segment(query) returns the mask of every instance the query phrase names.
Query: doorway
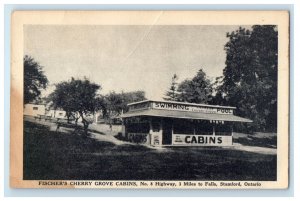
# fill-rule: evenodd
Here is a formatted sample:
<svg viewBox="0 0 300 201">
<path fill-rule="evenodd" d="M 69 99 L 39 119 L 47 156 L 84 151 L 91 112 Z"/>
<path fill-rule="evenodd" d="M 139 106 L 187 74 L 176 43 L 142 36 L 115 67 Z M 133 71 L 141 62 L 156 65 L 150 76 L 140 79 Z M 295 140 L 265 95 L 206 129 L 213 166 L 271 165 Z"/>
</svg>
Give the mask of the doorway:
<svg viewBox="0 0 300 201">
<path fill-rule="evenodd" d="M 163 123 L 162 140 L 162 144 L 165 145 L 171 145 L 172 143 L 172 130 L 173 120 L 171 119 L 163 119 Z"/>
</svg>

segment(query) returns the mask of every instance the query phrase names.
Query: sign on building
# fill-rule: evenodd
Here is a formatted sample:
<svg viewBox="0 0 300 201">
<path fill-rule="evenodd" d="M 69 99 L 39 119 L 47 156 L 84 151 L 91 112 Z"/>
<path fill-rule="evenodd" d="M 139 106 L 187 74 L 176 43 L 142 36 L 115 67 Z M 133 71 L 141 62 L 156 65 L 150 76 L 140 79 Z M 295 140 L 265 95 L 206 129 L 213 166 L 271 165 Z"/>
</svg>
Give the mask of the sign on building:
<svg viewBox="0 0 300 201">
<path fill-rule="evenodd" d="M 172 139 L 172 144 L 175 145 L 183 145 L 202 146 L 231 146 L 232 144 L 232 136 L 219 136 L 199 135 L 187 135 L 173 134 Z"/>
<path fill-rule="evenodd" d="M 154 102 L 153 105 L 153 109 L 172 110 L 180 111 L 193 112 L 209 113 L 214 114 L 233 114 L 233 110 L 232 108 L 214 107 L 205 106 L 191 105 L 182 104 L 174 103 L 158 102 Z"/>
</svg>

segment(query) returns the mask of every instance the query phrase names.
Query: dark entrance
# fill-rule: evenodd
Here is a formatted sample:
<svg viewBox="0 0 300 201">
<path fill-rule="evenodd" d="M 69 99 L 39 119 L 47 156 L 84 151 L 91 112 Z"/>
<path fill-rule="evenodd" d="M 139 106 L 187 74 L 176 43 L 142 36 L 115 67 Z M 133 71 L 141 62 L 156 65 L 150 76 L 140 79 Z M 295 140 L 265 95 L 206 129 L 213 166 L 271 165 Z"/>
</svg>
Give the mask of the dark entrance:
<svg viewBox="0 0 300 201">
<path fill-rule="evenodd" d="M 165 145 L 171 145 L 172 143 L 172 126 L 173 122 L 172 119 L 163 119 L 163 124 L 162 139 L 162 144 Z"/>
</svg>

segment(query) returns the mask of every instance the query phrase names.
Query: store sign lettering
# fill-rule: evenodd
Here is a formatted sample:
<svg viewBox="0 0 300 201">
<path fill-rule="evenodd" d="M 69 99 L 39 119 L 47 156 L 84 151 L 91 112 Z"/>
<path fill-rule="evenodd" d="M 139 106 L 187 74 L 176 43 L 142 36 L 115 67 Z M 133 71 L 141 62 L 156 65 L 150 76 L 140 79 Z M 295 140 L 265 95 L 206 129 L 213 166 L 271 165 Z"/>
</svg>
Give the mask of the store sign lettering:
<svg viewBox="0 0 300 201">
<path fill-rule="evenodd" d="M 195 136 L 186 136 L 185 139 L 185 143 L 190 143 L 207 144 L 212 144 L 212 143 L 214 144 L 218 143 L 216 144 L 221 144 L 222 142 L 222 137 L 211 137 Z"/>
<path fill-rule="evenodd" d="M 231 146 L 232 144 L 232 136 L 214 136 L 196 135 L 188 135 L 178 134 L 174 134 L 172 137 L 172 144 L 175 145 L 182 145 L 187 146 L 185 145 L 202 146 Z"/>
<path fill-rule="evenodd" d="M 156 109 L 160 109 L 173 110 L 182 111 L 199 112 L 206 113 L 223 114 L 233 114 L 233 110 L 228 108 L 219 108 L 200 106 L 194 106 L 181 104 L 171 103 L 158 102 L 154 102 L 153 104 L 153 108 Z"/>
</svg>

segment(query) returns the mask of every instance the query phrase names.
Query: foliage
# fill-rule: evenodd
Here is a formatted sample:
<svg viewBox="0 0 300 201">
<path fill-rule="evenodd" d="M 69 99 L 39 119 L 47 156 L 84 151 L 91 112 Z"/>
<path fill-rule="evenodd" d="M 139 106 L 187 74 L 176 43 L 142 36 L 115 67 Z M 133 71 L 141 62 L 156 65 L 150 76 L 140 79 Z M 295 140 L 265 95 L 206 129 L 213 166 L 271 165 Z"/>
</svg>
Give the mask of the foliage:
<svg viewBox="0 0 300 201">
<path fill-rule="evenodd" d="M 145 93 L 146 92 L 142 91 L 125 92 L 117 93 L 113 91 L 107 95 L 103 97 L 100 101 L 102 106 L 103 106 L 103 114 L 106 118 L 110 119 L 114 116 L 118 116 L 119 115 L 123 112 L 127 112 L 128 108 L 127 104 L 130 103 L 145 100 Z"/>
<path fill-rule="evenodd" d="M 177 99 L 177 88 L 178 82 L 177 84 L 178 77 L 175 73 L 172 78 L 172 80 L 171 85 L 169 89 L 166 93 L 164 98 L 163 99 L 167 101 L 176 101 Z"/>
<path fill-rule="evenodd" d="M 40 98 L 41 92 L 42 89 L 46 89 L 48 83 L 48 79 L 47 78 L 42 70 L 42 66 L 31 57 L 27 55 L 25 55 L 23 59 L 24 73 L 24 104 L 29 103 L 36 100 Z"/>
<path fill-rule="evenodd" d="M 178 94 L 176 100 L 182 102 L 199 103 L 208 103 L 212 98 L 212 85 L 210 81 L 207 77 L 205 73 L 201 68 L 197 73 L 195 77 L 194 77 L 190 80 L 185 80 L 178 85 L 178 90 L 177 88 Z"/>
<path fill-rule="evenodd" d="M 278 65 L 277 61 L 278 43 L 278 34 L 275 26 L 263 25 L 265 26 L 253 26 L 251 31 L 241 28 L 226 35 L 229 39 L 225 46 L 226 54 L 226 66 L 223 72 L 223 78 L 220 82 L 220 85 L 217 89 L 217 96 L 219 100 L 213 100 L 216 102 L 220 102 L 236 106 L 237 108 L 237 114 L 251 119 L 255 122 L 252 125 L 254 130 L 272 131 L 276 131 L 277 123 L 277 69 Z"/>
<path fill-rule="evenodd" d="M 145 93 L 144 91 L 133 91 L 131 92 L 122 92 L 122 94 L 124 97 L 124 101 L 126 104 L 124 108 L 123 107 L 124 112 L 128 111 L 127 103 L 128 104 L 134 102 L 136 102 L 146 100 Z"/>
<path fill-rule="evenodd" d="M 88 127 L 91 122 L 89 116 L 93 114 L 97 110 L 99 109 L 99 98 L 97 95 L 97 91 L 101 89 L 100 85 L 92 83 L 87 79 L 81 80 L 72 78 L 71 80 L 66 82 L 62 82 L 58 84 L 56 84 L 56 88 L 52 94 L 50 94 L 50 99 L 52 100 L 54 108 L 62 108 L 67 114 L 68 118 L 73 115 L 78 114 L 82 120 L 84 127 L 85 132 L 86 136 Z"/>
</svg>

